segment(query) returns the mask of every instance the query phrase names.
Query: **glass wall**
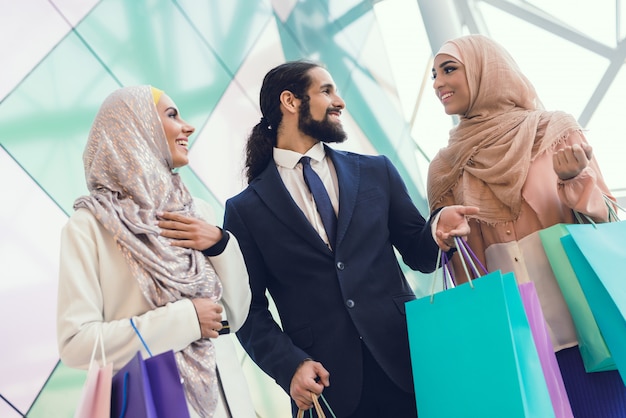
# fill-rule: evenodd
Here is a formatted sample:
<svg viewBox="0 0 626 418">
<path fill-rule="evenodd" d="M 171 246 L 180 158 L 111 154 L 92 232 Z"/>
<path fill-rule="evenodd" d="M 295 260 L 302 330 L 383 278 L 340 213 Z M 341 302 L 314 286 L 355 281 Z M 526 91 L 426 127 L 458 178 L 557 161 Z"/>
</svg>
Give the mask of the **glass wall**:
<svg viewBox="0 0 626 418">
<path fill-rule="evenodd" d="M 244 188 L 243 148 L 248 132 L 259 121 L 258 96 L 263 75 L 271 68 L 287 60 L 306 58 L 325 62 L 348 106 L 342 117 L 350 139 L 337 147 L 365 154 L 386 154 L 400 170 L 418 207 L 426 214 L 425 175 L 429 160 L 444 143 L 453 120 L 446 116 L 432 93 L 429 78 L 432 54 L 417 0 L 203 0 L 80 0 L 0 1 L 0 55 L 3 63 L 0 81 L 0 180 L 4 197 L 0 209 L 0 298 L 0 417 L 71 417 L 85 372 L 65 368 L 58 360 L 55 329 L 59 234 L 77 197 L 86 193 L 81 156 L 90 126 L 101 101 L 117 87 L 147 83 L 165 90 L 175 100 L 185 118 L 197 128 L 190 149 L 190 165 L 181 171 L 193 194 L 212 203 L 220 219 L 226 199 Z M 624 50 L 618 24 L 617 37 L 609 30 L 616 21 L 614 0 L 593 1 L 593 12 L 582 2 L 568 2 L 553 12 L 594 42 L 605 55 L 571 42 L 505 7 L 506 1 L 467 1 L 481 21 L 483 30 L 506 46 L 534 82 L 547 108 L 565 110 L 581 116 L 609 67 L 611 51 Z M 622 131 L 614 126 L 626 110 L 626 72 L 621 68 L 586 126 L 611 188 L 626 191 L 626 180 L 619 170 L 623 158 Z M 239 350 L 259 417 L 289 417 L 288 397 Z M 406 272 L 418 295 L 428 291 L 428 283 L 422 275 Z M 593 26 L 585 16 L 597 16 L 601 23 Z M 440 25 L 450 21 L 442 15 Z"/>
</svg>

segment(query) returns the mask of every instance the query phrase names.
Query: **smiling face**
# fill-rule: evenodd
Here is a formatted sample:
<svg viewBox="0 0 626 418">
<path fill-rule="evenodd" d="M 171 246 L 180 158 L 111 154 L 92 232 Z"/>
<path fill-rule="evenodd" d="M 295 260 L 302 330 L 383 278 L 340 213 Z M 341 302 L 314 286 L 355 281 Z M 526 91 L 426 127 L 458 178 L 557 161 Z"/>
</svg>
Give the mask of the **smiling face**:
<svg viewBox="0 0 626 418">
<path fill-rule="evenodd" d="M 182 119 L 176 106 L 169 96 L 162 94 L 156 106 L 158 114 L 161 120 L 170 151 L 172 156 L 173 168 L 185 166 L 189 163 L 188 154 L 188 138 L 195 130 L 195 128 Z"/>
<path fill-rule="evenodd" d="M 345 107 L 345 103 L 337 92 L 334 82 L 330 74 L 324 68 L 316 67 L 309 70 L 310 81 L 310 85 L 305 97 L 301 99 L 298 119 L 300 131 L 320 141 L 327 142 L 343 142 L 346 138 L 346 134 L 343 128 L 340 117 L 342 111 Z"/>
<path fill-rule="evenodd" d="M 439 54 L 435 57 L 432 72 L 434 81 L 433 86 L 436 95 L 440 100 L 444 106 L 446 114 L 451 115 L 465 115 L 469 109 L 470 99 L 469 85 L 466 77 L 465 66 L 452 56 L 445 54 Z"/>
</svg>

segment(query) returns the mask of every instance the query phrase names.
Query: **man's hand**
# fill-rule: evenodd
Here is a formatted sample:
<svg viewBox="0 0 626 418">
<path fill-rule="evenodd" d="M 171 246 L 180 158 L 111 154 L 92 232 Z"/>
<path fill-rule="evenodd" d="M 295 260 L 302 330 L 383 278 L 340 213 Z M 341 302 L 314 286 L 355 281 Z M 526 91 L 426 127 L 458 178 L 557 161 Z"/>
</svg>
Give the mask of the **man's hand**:
<svg viewBox="0 0 626 418">
<path fill-rule="evenodd" d="M 454 205 L 445 207 L 441 210 L 437 225 L 436 231 L 437 243 L 442 251 L 449 251 L 454 245 L 454 237 L 460 237 L 467 236 L 470 232 L 470 227 L 465 216 L 477 214 L 480 208 L 469 206 Z"/>
<path fill-rule="evenodd" d="M 305 360 L 298 368 L 292 379 L 290 386 L 290 395 L 300 410 L 309 410 L 313 405 L 311 393 L 315 393 L 316 395 L 320 395 L 324 389 L 330 385 L 329 376 L 329 372 L 323 367 L 321 363 L 311 360 Z"/>
<path fill-rule="evenodd" d="M 200 219 L 185 216 L 180 214 L 169 212 L 158 213 L 160 219 L 157 224 L 161 231 L 162 236 L 174 239 L 171 243 L 171 245 L 187 248 L 190 248 L 201 251 L 211 247 L 221 240 L 222 236 L 222 232 L 218 227 L 209 224 Z"/>
<path fill-rule="evenodd" d="M 567 180 L 577 176 L 589 163 L 589 161 L 592 157 L 592 148 L 589 144 L 583 143 L 582 145 L 576 144 L 562 148 L 553 154 L 553 166 L 555 172 L 561 180 Z"/>
</svg>

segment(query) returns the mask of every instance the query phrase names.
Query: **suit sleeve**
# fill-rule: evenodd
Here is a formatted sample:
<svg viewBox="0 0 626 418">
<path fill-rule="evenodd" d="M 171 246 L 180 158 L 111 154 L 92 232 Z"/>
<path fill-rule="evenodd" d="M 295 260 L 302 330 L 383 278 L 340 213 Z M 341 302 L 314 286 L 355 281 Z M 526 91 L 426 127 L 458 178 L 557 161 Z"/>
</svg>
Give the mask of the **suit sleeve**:
<svg viewBox="0 0 626 418">
<path fill-rule="evenodd" d="M 238 240 L 248 269 L 252 294 L 252 300 L 249 314 L 244 324 L 236 334 L 240 342 L 248 354 L 263 371 L 270 376 L 289 394 L 291 380 L 297 368 L 309 355 L 294 345 L 289 337 L 282 330 L 274 318 L 269 308 L 269 303 L 266 293 L 268 286 L 269 271 L 263 260 L 261 252 L 233 203 L 229 201 L 226 205 L 224 227 L 233 233 Z"/>
<path fill-rule="evenodd" d="M 387 169 L 390 194 L 389 219 L 389 230 L 392 243 L 400 253 L 405 264 L 414 270 L 418 270 L 424 273 L 429 273 L 435 270 L 438 247 L 432 235 L 431 224 L 421 214 L 413 202 L 399 173 L 388 158 L 384 157 Z"/>
<path fill-rule="evenodd" d="M 224 316 L 229 322 L 231 328 L 231 332 L 236 332 L 244 322 L 248 314 L 251 298 L 251 294 L 246 266 L 237 239 L 227 231 L 223 231 L 223 235 L 230 235 L 223 250 L 216 254 L 208 257 L 216 272 L 221 281 L 223 290 L 221 302 L 224 308 Z M 215 225 L 215 215 L 209 203 L 195 197 L 194 199 L 200 215 L 205 221 L 211 224 Z"/>
<path fill-rule="evenodd" d="M 227 318 L 232 332 L 236 332 L 243 324 L 248 314 L 251 301 L 251 294 L 246 266 L 237 241 L 235 237 L 231 236 L 224 252 L 217 256 L 209 257 L 222 283 L 223 290 L 222 299 L 222 303 L 225 309 Z"/>
</svg>

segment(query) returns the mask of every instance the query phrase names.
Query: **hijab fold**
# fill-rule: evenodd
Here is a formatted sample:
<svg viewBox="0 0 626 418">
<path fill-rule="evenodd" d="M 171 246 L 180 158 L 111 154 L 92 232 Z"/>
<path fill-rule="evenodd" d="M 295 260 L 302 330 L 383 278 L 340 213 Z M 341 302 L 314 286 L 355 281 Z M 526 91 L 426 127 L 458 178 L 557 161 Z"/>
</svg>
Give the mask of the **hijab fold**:
<svg viewBox="0 0 626 418">
<path fill-rule="evenodd" d="M 461 116 L 459 124 L 451 130 L 447 147 L 440 150 L 429 166 L 428 198 L 431 210 L 438 208 L 446 197 L 451 195 L 456 204 L 480 207 L 480 213 L 474 216 L 479 220 L 490 223 L 513 221 L 519 217 L 522 204 L 522 190 L 531 162 L 539 155 L 553 148 L 572 131 L 581 129 L 572 116 L 563 112 L 549 112 L 544 110 L 531 83 L 522 73 L 508 52 L 498 44 L 483 35 L 468 35 L 445 43 L 438 54 L 451 54 L 464 64 L 470 95 L 470 102 L 467 112 Z"/>
<path fill-rule="evenodd" d="M 212 265 L 200 251 L 169 245 L 170 239 L 160 236 L 160 230 L 155 224 L 157 212 L 166 211 L 197 217 L 191 196 L 178 174 L 172 172 L 172 157 L 153 98 L 153 91 L 150 86 L 136 86 L 118 89 L 104 101 L 93 123 L 83 157 L 87 186 L 90 194 L 76 199 L 74 209 L 87 208 L 113 236 L 148 302 L 154 308 L 185 298 L 210 298 L 216 301 L 221 298 L 222 286 Z M 204 417 L 212 417 L 218 401 L 215 352 L 212 341 L 203 339 L 194 342 L 176 354 L 177 363 L 184 382 L 185 391 L 190 404 Z"/>
</svg>

